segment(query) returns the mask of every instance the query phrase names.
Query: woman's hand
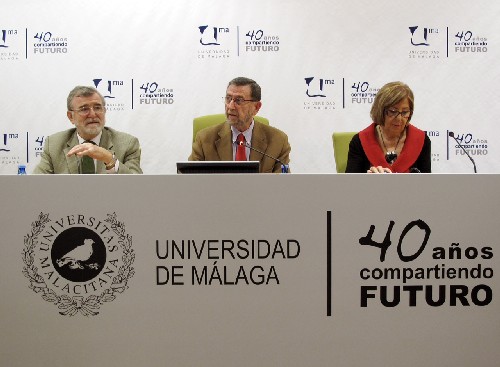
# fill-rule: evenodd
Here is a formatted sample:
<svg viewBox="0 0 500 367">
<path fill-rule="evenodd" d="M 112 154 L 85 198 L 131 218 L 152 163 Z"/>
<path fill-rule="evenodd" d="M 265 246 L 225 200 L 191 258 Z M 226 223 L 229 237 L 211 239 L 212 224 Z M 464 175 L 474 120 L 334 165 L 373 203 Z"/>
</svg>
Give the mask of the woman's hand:
<svg viewBox="0 0 500 367">
<path fill-rule="evenodd" d="M 372 166 L 368 171 L 367 169 L 367 173 L 392 173 L 392 171 L 388 168 L 387 168 L 380 166 L 374 167 L 376 166 Z"/>
</svg>

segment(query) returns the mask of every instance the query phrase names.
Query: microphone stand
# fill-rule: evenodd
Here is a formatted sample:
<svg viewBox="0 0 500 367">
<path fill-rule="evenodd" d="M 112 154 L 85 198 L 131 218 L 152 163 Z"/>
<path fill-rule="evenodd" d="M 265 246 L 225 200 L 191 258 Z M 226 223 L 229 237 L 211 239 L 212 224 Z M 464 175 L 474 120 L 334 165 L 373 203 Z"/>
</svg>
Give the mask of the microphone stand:
<svg viewBox="0 0 500 367">
<path fill-rule="evenodd" d="M 282 173 L 289 173 L 289 169 L 288 165 L 284 164 L 282 161 L 277 158 L 271 156 L 253 147 L 249 144 L 246 142 L 242 141 L 237 144 L 242 145 L 263 155 L 281 164 L 282 168 Z"/>
<path fill-rule="evenodd" d="M 449 130 L 448 135 L 451 137 L 455 140 L 460 147 L 465 153 L 471 161 L 473 163 L 474 173 L 477 173 L 476 165 L 474 160 L 473 159 L 469 154 L 465 148 L 463 146 L 458 140 L 455 136 L 453 132 Z"/>
</svg>

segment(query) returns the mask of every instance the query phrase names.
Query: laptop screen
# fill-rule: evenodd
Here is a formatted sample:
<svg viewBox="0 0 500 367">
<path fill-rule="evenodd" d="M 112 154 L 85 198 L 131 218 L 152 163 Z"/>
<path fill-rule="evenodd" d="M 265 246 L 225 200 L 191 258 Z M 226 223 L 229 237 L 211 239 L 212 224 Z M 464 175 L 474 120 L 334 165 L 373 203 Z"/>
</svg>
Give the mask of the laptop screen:
<svg viewBox="0 0 500 367">
<path fill-rule="evenodd" d="M 226 174 L 249 173 L 259 173 L 260 165 L 260 161 L 185 161 L 183 162 L 177 162 L 177 173 L 182 174 Z"/>
</svg>

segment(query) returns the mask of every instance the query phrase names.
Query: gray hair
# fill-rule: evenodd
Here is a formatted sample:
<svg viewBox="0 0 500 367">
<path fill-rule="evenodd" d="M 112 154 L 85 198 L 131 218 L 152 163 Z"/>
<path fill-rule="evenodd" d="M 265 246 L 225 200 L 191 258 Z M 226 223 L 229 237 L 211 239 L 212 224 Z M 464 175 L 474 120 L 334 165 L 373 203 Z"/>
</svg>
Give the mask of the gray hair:
<svg viewBox="0 0 500 367">
<path fill-rule="evenodd" d="M 102 103 L 103 106 L 105 106 L 105 102 L 104 98 L 96 88 L 88 86 L 76 86 L 69 94 L 67 98 L 67 111 L 71 111 L 72 107 L 71 104 L 74 98 L 77 97 L 83 96 L 84 97 L 88 97 L 97 94 L 100 96 Z"/>
</svg>

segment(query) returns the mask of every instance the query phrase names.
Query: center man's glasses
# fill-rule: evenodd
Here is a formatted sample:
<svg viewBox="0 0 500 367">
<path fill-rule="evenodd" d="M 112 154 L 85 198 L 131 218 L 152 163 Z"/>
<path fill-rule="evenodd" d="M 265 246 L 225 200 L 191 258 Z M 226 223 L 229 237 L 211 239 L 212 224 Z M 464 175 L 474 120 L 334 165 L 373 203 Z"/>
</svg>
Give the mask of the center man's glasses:
<svg viewBox="0 0 500 367">
<path fill-rule="evenodd" d="M 236 105 L 238 105 L 239 106 L 244 104 L 246 102 L 257 102 L 257 101 L 252 99 L 248 99 L 248 100 L 241 97 L 238 97 L 234 98 L 230 96 L 227 96 L 223 97 L 223 100 L 226 105 L 230 104 L 232 100 Z"/>
</svg>

